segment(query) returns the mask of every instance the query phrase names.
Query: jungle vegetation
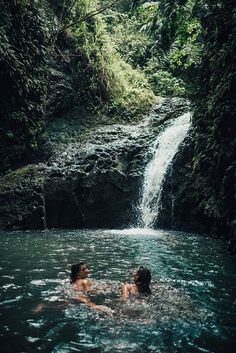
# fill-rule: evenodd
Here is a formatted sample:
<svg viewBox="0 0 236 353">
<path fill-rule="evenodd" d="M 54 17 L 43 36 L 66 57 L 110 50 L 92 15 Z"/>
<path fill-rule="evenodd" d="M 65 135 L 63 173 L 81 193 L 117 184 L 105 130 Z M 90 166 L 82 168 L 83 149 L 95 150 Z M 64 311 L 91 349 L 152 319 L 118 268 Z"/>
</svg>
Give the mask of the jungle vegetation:
<svg viewBox="0 0 236 353">
<path fill-rule="evenodd" d="M 219 120 L 217 112 L 223 117 L 226 111 L 230 111 L 233 97 L 226 93 L 231 89 L 234 77 L 231 59 L 235 51 L 235 41 L 233 35 L 235 28 L 235 6 L 233 0 L 161 0 L 157 1 L 133 0 L 29 0 L 0 0 L 0 76 L 2 89 L 1 100 L 0 153 L 1 169 L 5 171 L 24 161 L 27 155 L 38 149 L 38 141 L 52 115 L 59 114 L 73 104 L 84 106 L 92 111 L 113 116 L 134 117 L 147 112 L 155 100 L 155 96 L 171 96 L 188 97 L 197 103 L 195 124 L 201 136 L 201 120 L 203 116 L 211 139 L 210 143 L 213 147 L 222 128 L 225 135 L 224 124 Z M 55 67 L 70 76 L 72 83 L 63 100 L 67 105 L 55 107 L 50 101 L 50 85 L 54 78 L 52 74 Z M 199 137 L 196 147 L 196 164 L 203 158 L 199 149 L 203 139 Z M 203 106 L 208 106 L 207 113 L 202 111 Z M 212 115 L 214 124 L 210 123 Z M 215 86 L 218 91 L 213 93 Z"/>
</svg>

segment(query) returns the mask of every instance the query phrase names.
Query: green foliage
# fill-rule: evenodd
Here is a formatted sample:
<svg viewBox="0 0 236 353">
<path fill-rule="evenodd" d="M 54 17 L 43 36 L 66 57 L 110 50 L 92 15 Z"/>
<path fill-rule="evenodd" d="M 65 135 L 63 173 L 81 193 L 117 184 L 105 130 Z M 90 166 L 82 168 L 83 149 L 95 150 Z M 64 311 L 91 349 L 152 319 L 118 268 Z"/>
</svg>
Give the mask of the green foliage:
<svg viewBox="0 0 236 353">
<path fill-rule="evenodd" d="M 135 68 L 139 67 L 144 71 L 153 90 L 156 94 L 163 95 L 172 95 L 185 96 L 189 94 L 193 85 L 200 57 L 201 49 L 202 45 L 201 40 L 201 25 L 195 13 L 195 8 L 196 0 L 176 1 L 161 1 L 156 2 L 142 1 L 136 3 L 132 10 L 120 17 L 116 16 L 117 20 L 112 20 L 112 26 L 116 26 L 115 37 L 117 50 L 121 53 L 122 57 Z"/>
<path fill-rule="evenodd" d="M 200 62 L 200 58 L 201 48 L 200 44 L 196 42 L 201 33 L 201 25 L 197 19 L 190 19 L 190 21 L 184 24 L 185 26 L 181 28 L 174 43 L 172 44 L 169 55 L 170 65 L 173 70 L 179 69 L 183 70 L 187 70 L 193 66 Z"/>
<path fill-rule="evenodd" d="M 201 47 L 197 45 L 201 30 L 198 20 L 193 15 L 195 0 L 177 1 L 153 1 L 136 0 L 131 1 L 121 0 L 115 4 L 112 0 L 101 1 L 73 0 L 16 0 L 1 3 L 0 50 L 0 78 L 4 89 L 1 100 L 2 123 L 0 129 L 1 144 L 0 153 L 3 169 L 7 169 L 13 164 L 23 160 L 30 151 L 37 149 L 38 139 L 44 128 L 45 108 L 47 95 L 48 59 L 60 63 L 59 56 L 66 50 L 71 53 L 70 69 L 73 74 L 71 90 L 77 92 L 77 102 L 95 110 L 123 116 L 132 116 L 145 112 L 151 105 L 155 95 L 187 96 Z"/>
<path fill-rule="evenodd" d="M 186 90 L 184 84 L 184 82 L 180 79 L 173 76 L 170 72 L 160 70 L 155 73 L 152 73 L 152 75 L 150 75 L 149 81 L 154 90 L 155 95 L 172 96 L 181 96 L 179 97 L 186 95 Z"/>
<path fill-rule="evenodd" d="M 91 2 L 86 0 L 77 1 L 71 0 L 15 0 L 1 3 L 0 30 L 0 79 L 4 89 L 1 96 L 1 121 L 0 134 L 1 144 L 0 149 L 1 167 L 4 171 L 27 160 L 27 155 L 37 148 L 39 137 L 45 127 L 45 109 L 48 89 L 49 67 L 49 60 L 60 64 L 60 56 L 65 49 L 69 52 L 71 73 L 74 84 L 73 88 L 77 93 L 77 103 L 82 104 L 94 110 L 102 110 L 113 114 L 132 115 L 141 113 L 150 107 L 154 96 L 143 73 L 134 69 L 122 59 L 118 51 L 114 47 L 112 38 L 106 28 L 104 19 L 108 13 L 100 10 L 112 3 L 112 0 Z"/>
<path fill-rule="evenodd" d="M 45 15 L 38 7 L 37 1 L 13 1 L 9 2 L 5 2 L 1 5 L 0 44 L 0 81 L 3 88 L 0 100 L 1 110 L 1 117 L 0 138 L 1 142 L 0 151 L 1 167 L 5 169 L 10 166 L 13 161 L 16 162 L 23 158 L 27 151 L 37 148 L 37 139 L 44 127 L 44 123 L 43 119 L 46 94 L 46 69 L 48 53 L 47 44 L 47 29 L 44 20 Z"/>
<path fill-rule="evenodd" d="M 183 88 L 187 88 L 187 92 L 191 93 L 191 86 L 194 86 L 194 82 L 198 64 L 199 64 L 202 44 L 201 37 L 201 25 L 198 18 L 195 13 L 196 0 L 189 0 L 183 1 L 177 0 L 179 1 L 160 1 L 159 5 L 159 9 L 161 16 L 159 24 L 154 28 L 153 35 L 156 39 L 155 45 L 163 50 L 166 54 L 168 58 L 168 64 L 166 69 L 175 77 L 180 78 L 184 83 Z"/>
<path fill-rule="evenodd" d="M 77 83 L 82 82 L 84 86 L 78 86 L 83 104 L 90 107 L 94 110 L 99 108 L 106 112 L 117 114 L 132 115 L 141 113 L 149 108 L 153 100 L 154 96 L 143 73 L 134 69 L 122 59 L 118 51 L 114 47 L 111 36 L 106 29 L 105 23 L 102 16 L 97 15 L 96 17 L 89 18 L 85 21 L 83 21 L 70 28 L 68 34 L 74 38 L 76 42 L 77 52 L 81 58 L 77 63 Z M 92 7 L 89 7 L 87 2 L 78 2 L 74 12 L 75 19 L 80 14 L 82 17 L 98 8 L 94 2 Z"/>
<path fill-rule="evenodd" d="M 204 20 L 203 25 L 205 28 L 205 44 L 200 68 L 198 76 L 197 87 L 198 88 L 194 96 L 196 103 L 194 122 L 199 133 L 197 141 L 200 143 L 201 139 L 207 137 L 209 144 L 214 144 L 219 146 L 223 140 L 227 140 L 233 138 L 234 132 L 232 128 L 234 125 L 235 103 L 236 97 L 234 86 L 236 82 L 236 75 L 234 67 L 234 60 L 236 48 L 236 41 L 235 37 L 236 29 L 235 23 L 236 7 L 230 1 L 226 1 L 226 3 L 213 1 L 212 3 L 208 3 L 208 16 L 207 21 Z M 206 146 L 204 142 L 199 149 L 205 149 Z M 211 161 L 210 164 L 215 167 L 215 162 Z"/>
<path fill-rule="evenodd" d="M 198 73 L 196 91 L 194 96 L 195 106 L 195 112 L 193 116 L 193 121 L 195 133 L 194 172 L 193 176 L 197 186 L 200 185 L 199 181 L 204 184 L 206 192 L 202 195 L 202 190 L 198 187 L 199 194 L 202 199 L 202 206 L 205 210 L 205 215 L 209 217 L 213 217 L 225 227 L 224 232 L 226 232 L 230 223 L 234 218 L 235 207 L 234 190 L 236 183 L 235 177 L 229 177 L 229 175 L 234 169 L 236 144 L 235 143 L 236 88 L 236 74 L 235 67 L 236 45 L 236 24 L 235 20 L 236 12 L 236 6 L 231 0 L 219 1 L 211 0 L 204 3 L 205 8 L 207 15 L 202 16 L 202 23 L 204 30 L 204 45 L 201 65 Z M 229 185 L 227 190 L 225 185 Z"/>
<path fill-rule="evenodd" d="M 152 25 L 153 19 L 157 11 L 158 6 L 157 3 L 146 3 L 143 5 L 138 7 L 133 11 L 127 14 L 123 14 L 119 16 L 116 15 L 116 13 L 112 13 L 113 17 L 113 20 L 109 26 L 108 24 L 108 29 L 114 31 L 114 38 L 115 42 L 116 50 L 121 54 L 125 61 L 129 63 L 135 68 L 139 67 L 143 69 L 148 61 L 153 55 L 153 48 L 154 43 L 153 39 L 149 35 L 150 29 Z"/>
</svg>

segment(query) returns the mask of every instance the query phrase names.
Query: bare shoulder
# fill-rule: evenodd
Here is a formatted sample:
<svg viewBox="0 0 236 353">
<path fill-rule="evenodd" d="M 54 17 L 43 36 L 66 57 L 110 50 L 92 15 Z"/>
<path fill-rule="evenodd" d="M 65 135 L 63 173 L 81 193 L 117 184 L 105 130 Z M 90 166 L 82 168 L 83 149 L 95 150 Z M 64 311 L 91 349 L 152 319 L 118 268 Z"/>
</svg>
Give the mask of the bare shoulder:
<svg viewBox="0 0 236 353">
<path fill-rule="evenodd" d="M 74 285 L 74 289 L 81 291 L 87 291 L 91 289 L 92 285 L 92 284 L 89 280 L 85 279 L 80 279 L 79 281 L 78 279 Z"/>
<path fill-rule="evenodd" d="M 90 290 L 92 286 L 92 285 L 91 281 L 90 281 L 86 279 L 82 280 L 83 282 L 83 289 L 86 290 Z"/>
<path fill-rule="evenodd" d="M 122 286 L 122 289 L 125 290 L 130 290 L 132 288 L 132 284 L 128 283 L 124 283 Z"/>
</svg>

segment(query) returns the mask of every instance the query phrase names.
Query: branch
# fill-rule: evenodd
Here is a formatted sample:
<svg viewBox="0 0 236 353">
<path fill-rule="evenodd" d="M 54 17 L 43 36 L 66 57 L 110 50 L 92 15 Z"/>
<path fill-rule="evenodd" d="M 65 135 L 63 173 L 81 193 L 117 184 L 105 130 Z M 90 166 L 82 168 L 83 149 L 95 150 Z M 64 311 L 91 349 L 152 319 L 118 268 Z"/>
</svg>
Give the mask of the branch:
<svg viewBox="0 0 236 353">
<path fill-rule="evenodd" d="M 70 13 L 75 5 L 77 1 L 78 0 L 75 0 L 72 4 L 68 11 L 68 13 Z"/>
<path fill-rule="evenodd" d="M 75 25 L 85 21 L 103 12 L 112 6 L 120 0 L 114 0 L 109 6 L 100 8 L 100 9 L 92 11 L 88 13 L 83 17 L 65 26 L 56 32 L 51 35 L 50 40 L 55 36 L 56 36 L 60 33 L 69 28 Z M 73 5 L 70 10 L 71 10 L 74 5 L 77 2 L 75 1 Z"/>
</svg>

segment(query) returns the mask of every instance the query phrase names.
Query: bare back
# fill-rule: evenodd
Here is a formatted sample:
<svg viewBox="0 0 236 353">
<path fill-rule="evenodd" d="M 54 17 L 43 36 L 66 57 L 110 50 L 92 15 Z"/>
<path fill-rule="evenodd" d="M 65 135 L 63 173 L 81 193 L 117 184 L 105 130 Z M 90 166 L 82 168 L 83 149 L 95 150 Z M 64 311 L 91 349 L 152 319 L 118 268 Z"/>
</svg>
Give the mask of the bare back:
<svg viewBox="0 0 236 353">
<path fill-rule="evenodd" d="M 138 288 L 139 287 L 135 284 L 131 284 L 125 283 L 127 284 L 123 284 L 121 290 L 121 301 L 122 301 L 126 300 L 129 296 L 134 295 L 139 293 Z"/>
</svg>

